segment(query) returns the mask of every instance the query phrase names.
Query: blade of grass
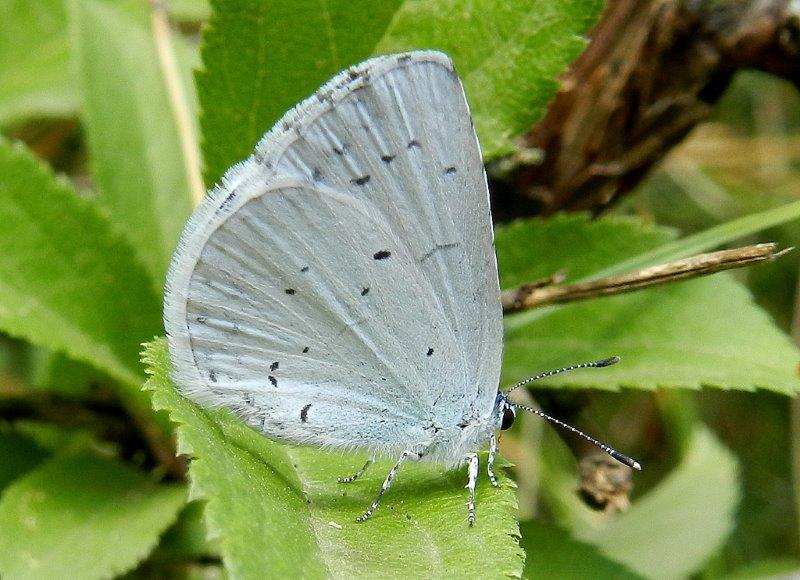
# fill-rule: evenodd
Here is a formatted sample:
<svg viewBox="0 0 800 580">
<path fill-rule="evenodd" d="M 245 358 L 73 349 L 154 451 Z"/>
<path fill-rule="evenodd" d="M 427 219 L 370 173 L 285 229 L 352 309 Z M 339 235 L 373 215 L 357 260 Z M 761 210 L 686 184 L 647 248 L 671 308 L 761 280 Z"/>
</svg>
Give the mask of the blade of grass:
<svg viewBox="0 0 800 580">
<path fill-rule="evenodd" d="M 618 263 L 602 271 L 594 273 L 591 277 L 595 278 L 619 274 L 660 263 L 679 259 L 715 248 L 772 227 L 786 223 L 800 218 L 800 200 L 775 208 L 737 218 L 675 241 Z"/>
</svg>

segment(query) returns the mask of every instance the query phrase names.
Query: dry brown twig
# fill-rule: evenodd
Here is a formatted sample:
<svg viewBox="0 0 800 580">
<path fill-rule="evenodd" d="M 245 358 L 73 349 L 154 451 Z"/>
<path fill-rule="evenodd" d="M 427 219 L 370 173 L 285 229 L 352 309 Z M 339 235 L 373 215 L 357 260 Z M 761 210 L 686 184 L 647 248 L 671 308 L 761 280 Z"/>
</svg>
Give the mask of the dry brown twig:
<svg viewBox="0 0 800 580">
<path fill-rule="evenodd" d="M 733 249 L 701 254 L 680 260 L 646 268 L 626 274 L 571 284 L 560 285 L 536 283 L 522 285 L 515 289 L 503 292 L 501 298 L 504 314 L 508 314 L 551 304 L 572 302 L 592 298 L 619 294 L 710 274 L 725 270 L 743 267 L 762 262 L 774 260 L 788 252 L 791 248 L 778 251 L 776 243 L 763 243 Z"/>
</svg>

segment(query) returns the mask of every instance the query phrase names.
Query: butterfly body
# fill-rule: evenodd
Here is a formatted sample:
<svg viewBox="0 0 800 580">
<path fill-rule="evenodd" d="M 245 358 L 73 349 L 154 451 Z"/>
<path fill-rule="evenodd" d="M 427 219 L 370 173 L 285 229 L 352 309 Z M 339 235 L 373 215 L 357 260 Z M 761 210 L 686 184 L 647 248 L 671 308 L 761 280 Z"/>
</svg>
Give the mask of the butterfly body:
<svg viewBox="0 0 800 580">
<path fill-rule="evenodd" d="M 500 430 L 503 412 L 502 404 L 493 406 L 489 413 L 465 418 L 454 424 L 441 425 L 432 424 L 428 431 L 432 435 L 428 442 L 421 447 L 421 459 L 441 464 L 451 468 L 457 467 L 464 464 L 468 455 L 476 452 L 486 447 L 494 433 Z"/>
</svg>

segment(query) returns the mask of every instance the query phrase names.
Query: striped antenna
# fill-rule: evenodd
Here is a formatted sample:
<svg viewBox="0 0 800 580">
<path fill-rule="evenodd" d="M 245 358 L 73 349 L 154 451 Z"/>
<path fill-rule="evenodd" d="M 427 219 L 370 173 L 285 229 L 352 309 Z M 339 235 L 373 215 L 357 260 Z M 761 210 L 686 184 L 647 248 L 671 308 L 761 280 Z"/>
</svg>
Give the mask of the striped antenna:
<svg viewBox="0 0 800 580">
<path fill-rule="evenodd" d="M 574 365 L 557 369 L 544 372 L 521 381 L 502 392 L 506 395 L 511 392 L 536 380 L 560 374 L 564 372 L 585 368 L 600 368 L 610 366 L 619 362 L 621 360 L 617 355 L 609 358 L 601 360 Z"/>
<path fill-rule="evenodd" d="M 599 440 L 595 439 L 574 427 L 539 410 L 534 408 L 509 401 L 508 404 L 537 415 L 565 429 L 574 433 L 598 447 L 616 460 L 636 470 L 641 470 L 641 464 L 637 461 L 617 451 Z"/>
<path fill-rule="evenodd" d="M 636 470 L 641 470 L 641 463 L 619 452 L 602 442 L 586 434 L 578 429 L 535 408 L 509 401 L 508 405 L 524 410 L 541 417 L 562 428 L 572 432 L 596 446 L 616 460 Z M 621 360 L 617 355 L 606 359 L 574 365 L 544 372 L 524 380 L 503 391 L 505 395 L 536 380 L 556 375 L 565 372 L 585 368 L 600 368 L 616 364 Z"/>
</svg>

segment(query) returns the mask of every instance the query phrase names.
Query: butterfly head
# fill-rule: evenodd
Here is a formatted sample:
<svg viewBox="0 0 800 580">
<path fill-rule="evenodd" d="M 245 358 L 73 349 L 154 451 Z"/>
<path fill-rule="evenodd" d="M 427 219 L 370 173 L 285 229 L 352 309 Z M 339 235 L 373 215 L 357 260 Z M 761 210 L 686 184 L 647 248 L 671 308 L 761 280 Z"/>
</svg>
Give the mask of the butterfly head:
<svg viewBox="0 0 800 580">
<path fill-rule="evenodd" d="M 494 406 L 493 417 L 495 419 L 497 427 L 501 430 L 507 430 L 511 428 L 516 416 L 516 409 L 514 404 L 509 399 L 503 391 L 497 393 Z"/>
<path fill-rule="evenodd" d="M 619 452 L 602 442 L 588 435 L 566 423 L 549 415 L 538 409 L 511 401 L 509 393 L 536 380 L 565 372 L 583 368 L 601 368 L 615 364 L 621 360 L 617 356 L 605 359 L 571 366 L 545 372 L 522 381 L 503 391 L 498 392 L 495 402 L 493 417 L 497 418 L 496 423 L 502 431 L 511 428 L 516 416 L 517 409 L 521 409 L 537 415 L 558 426 L 575 434 L 603 450 L 616 460 L 634 469 L 641 470 L 641 463 Z"/>
</svg>

